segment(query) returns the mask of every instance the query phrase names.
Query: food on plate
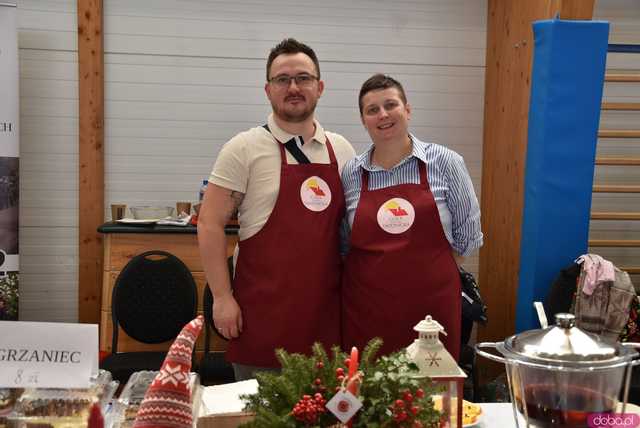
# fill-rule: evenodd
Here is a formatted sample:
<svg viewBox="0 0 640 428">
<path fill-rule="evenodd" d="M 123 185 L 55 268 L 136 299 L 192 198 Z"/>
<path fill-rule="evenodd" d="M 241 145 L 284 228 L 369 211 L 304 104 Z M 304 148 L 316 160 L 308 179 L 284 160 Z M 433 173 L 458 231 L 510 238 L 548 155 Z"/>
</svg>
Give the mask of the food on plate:
<svg viewBox="0 0 640 428">
<path fill-rule="evenodd" d="M 482 413 L 482 408 L 477 404 L 470 402 L 466 400 L 463 400 L 463 406 L 462 410 L 463 420 L 463 426 L 469 426 L 474 424 L 478 422 L 480 417 Z M 442 396 L 433 396 L 434 408 L 441 412 L 443 407 L 442 402 Z M 455 402 L 456 398 L 452 398 L 452 408 L 455 408 Z"/>
<path fill-rule="evenodd" d="M 463 425 L 467 425 L 472 424 L 477 422 L 482 412 L 480 405 L 463 400 Z"/>
</svg>

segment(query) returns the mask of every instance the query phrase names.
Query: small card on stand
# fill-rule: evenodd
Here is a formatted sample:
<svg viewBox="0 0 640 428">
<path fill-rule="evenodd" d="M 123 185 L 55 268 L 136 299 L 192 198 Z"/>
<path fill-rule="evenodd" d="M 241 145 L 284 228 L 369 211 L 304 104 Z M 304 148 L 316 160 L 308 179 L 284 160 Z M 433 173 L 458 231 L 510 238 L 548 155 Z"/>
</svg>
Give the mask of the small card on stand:
<svg viewBox="0 0 640 428">
<path fill-rule="evenodd" d="M 362 402 L 350 392 L 344 389 L 342 389 L 334 395 L 331 400 L 327 401 L 326 408 L 328 409 L 343 423 L 347 423 L 362 406 Z"/>
</svg>

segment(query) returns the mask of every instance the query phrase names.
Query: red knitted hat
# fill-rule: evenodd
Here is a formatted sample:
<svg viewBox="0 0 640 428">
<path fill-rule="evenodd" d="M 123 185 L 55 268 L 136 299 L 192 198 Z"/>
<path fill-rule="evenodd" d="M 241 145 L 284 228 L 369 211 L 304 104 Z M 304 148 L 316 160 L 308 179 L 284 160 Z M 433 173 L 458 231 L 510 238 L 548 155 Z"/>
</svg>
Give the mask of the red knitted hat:
<svg viewBox="0 0 640 428">
<path fill-rule="evenodd" d="M 202 316 L 198 316 L 184 327 L 170 348 L 158 374 L 147 391 L 138 411 L 135 422 L 133 427 L 148 427 L 189 428 L 193 427 L 190 381 L 190 371 L 193 348 L 203 326 L 204 320 Z"/>
</svg>

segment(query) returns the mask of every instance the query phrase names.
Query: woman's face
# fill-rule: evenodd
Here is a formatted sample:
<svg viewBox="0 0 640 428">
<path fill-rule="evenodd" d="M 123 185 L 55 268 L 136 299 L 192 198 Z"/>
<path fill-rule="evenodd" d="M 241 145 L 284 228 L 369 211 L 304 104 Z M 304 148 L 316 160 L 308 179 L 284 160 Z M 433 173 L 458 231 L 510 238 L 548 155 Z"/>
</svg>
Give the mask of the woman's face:
<svg viewBox="0 0 640 428">
<path fill-rule="evenodd" d="M 363 106 L 361 119 L 370 136 L 374 143 L 379 143 L 385 141 L 392 141 L 398 139 L 405 139 L 408 135 L 408 125 L 410 118 L 411 109 L 409 104 L 404 103 L 397 88 L 392 88 L 370 91 L 362 98 L 362 104 Z"/>
</svg>

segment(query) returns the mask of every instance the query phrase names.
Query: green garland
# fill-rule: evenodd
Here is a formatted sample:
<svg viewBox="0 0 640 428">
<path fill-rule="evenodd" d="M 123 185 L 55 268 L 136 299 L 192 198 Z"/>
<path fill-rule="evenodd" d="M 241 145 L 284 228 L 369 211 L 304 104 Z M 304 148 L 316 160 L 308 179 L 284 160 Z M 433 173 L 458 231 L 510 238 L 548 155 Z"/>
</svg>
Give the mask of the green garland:
<svg viewBox="0 0 640 428">
<path fill-rule="evenodd" d="M 242 426 L 259 428 L 296 427 L 331 427 L 340 424 L 339 420 L 323 406 L 340 388 L 348 368 L 348 356 L 337 347 L 332 348 L 332 359 L 328 356 L 323 347 L 316 343 L 311 357 L 299 354 L 290 354 L 280 349 L 275 352 L 282 367 L 281 373 L 262 372 L 257 374 L 258 390 L 256 394 L 241 396 L 246 403 L 246 411 L 255 413 L 255 419 Z M 367 427 L 408 427 L 417 428 L 439 427 L 440 413 L 434 409 L 431 394 L 434 388 L 410 376 L 418 371 L 418 367 L 407 359 L 405 352 L 399 352 L 373 360 L 382 344 L 381 339 L 372 339 L 361 355 L 359 370 L 364 374 L 358 397 L 364 405 L 352 419 L 354 428 Z"/>
</svg>

